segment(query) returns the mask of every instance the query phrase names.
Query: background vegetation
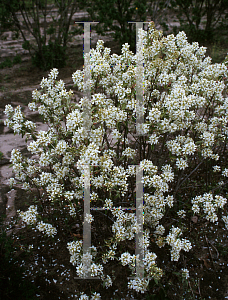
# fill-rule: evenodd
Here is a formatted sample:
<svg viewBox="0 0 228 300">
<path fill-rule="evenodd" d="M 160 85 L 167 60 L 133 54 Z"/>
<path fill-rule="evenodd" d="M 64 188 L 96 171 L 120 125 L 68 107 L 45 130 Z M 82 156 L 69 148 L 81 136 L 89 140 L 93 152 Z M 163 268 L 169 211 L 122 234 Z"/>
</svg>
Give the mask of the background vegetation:
<svg viewBox="0 0 228 300">
<path fill-rule="evenodd" d="M 0 20 L 3 30 L 7 28 L 10 29 L 14 28 L 16 30 L 20 33 L 24 40 L 23 49 L 28 50 L 34 65 L 42 69 L 47 70 L 54 67 L 60 68 L 66 65 L 66 47 L 67 46 L 69 30 L 72 18 L 74 14 L 78 9 L 82 1 L 80 0 L 70 0 L 66 1 L 60 0 L 55 0 L 51 1 L 45 0 L 11 0 L 13 1 L 2 0 L 0 6 Z M 29 33 L 35 38 L 35 43 L 31 42 L 26 35 Z M 20 17 L 24 20 L 21 22 Z M 52 19 L 48 21 L 48 17 Z M 54 11 L 57 14 L 53 14 Z"/>
<path fill-rule="evenodd" d="M 24 41 L 23 48 L 28 50 L 34 64 L 40 68 L 46 70 L 55 67 L 60 68 L 64 66 L 67 58 L 66 54 L 67 46 L 71 34 L 83 33 L 83 27 L 78 26 L 71 32 L 70 28 L 74 21 L 72 16 L 79 10 L 87 11 L 90 17 L 83 21 L 100 21 L 95 27 L 97 34 L 106 35 L 108 31 L 112 31 L 112 35 L 115 41 L 118 41 L 120 50 L 122 44 L 126 43 L 130 44 L 130 48 L 134 53 L 136 40 L 135 25 L 127 22 L 152 20 L 157 25 L 161 25 L 165 33 L 171 32 L 176 33 L 181 30 L 185 30 L 190 42 L 197 41 L 202 45 L 208 46 L 210 50 L 209 54 L 215 57 L 216 62 L 221 58 L 225 41 L 227 37 L 228 21 L 228 0 L 220 0 L 216 1 L 210 0 L 140 0 L 126 0 L 122 1 L 118 0 L 112 0 L 108 1 L 102 0 L 70 0 L 66 1 L 60 0 L 27 0 L 13 1 L 2 0 L 0 4 L 0 34 L 9 29 L 14 30 L 21 34 Z M 167 20 L 179 21 L 179 26 L 169 27 Z M 28 41 L 28 32 L 34 37 L 34 42 Z M 22 23 L 19 15 L 23 19 Z M 225 56 L 223 52 L 223 60 Z"/>
</svg>

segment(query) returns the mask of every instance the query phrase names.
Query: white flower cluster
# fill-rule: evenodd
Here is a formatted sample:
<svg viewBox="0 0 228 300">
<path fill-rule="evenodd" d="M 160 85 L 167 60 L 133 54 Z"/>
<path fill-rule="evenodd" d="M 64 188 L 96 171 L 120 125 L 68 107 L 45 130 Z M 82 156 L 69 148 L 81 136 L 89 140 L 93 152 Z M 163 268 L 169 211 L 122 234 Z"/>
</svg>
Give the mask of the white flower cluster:
<svg viewBox="0 0 228 300">
<path fill-rule="evenodd" d="M 185 218 L 186 216 L 186 211 L 184 210 L 179 210 L 177 213 L 180 218 Z"/>
<path fill-rule="evenodd" d="M 101 296 L 100 293 L 98 293 L 94 292 L 91 296 L 90 298 L 83 292 L 78 299 L 81 300 L 101 300 Z"/>
<path fill-rule="evenodd" d="M 113 234 L 114 234 L 117 241 L 129 240 L 133 239 L 135 235 L 134 234 L 139 231 L 139 224 L 137 223 L 135 215 L 131 213 L 124 212 L 121 208 L 122 207 L 118 207 L 118 209 L 112 208 L 114 209 L 111 209 L 112 214 L 116 217 L 116 221 L 113 223 L 112 228 Z"/>
<path fill-rule="evenodd" d="M 162 225 L 158 225 L 156 228 L 156 229 L 154 232 L 155 237 L 157 235 L 163 235 L 165 232 L 165 227 Z"/>
<path fill-rule="evenodd" d="M 171 252 L 171 261 L 178 261 L 180 256 L 180 251 L 183 250 L 188 252 L 192 247 L 191 242 L 186 239 L 181 239 L 178 237 L 182 235 L 182 232 L 180 228 L 172 226 L 171 231 L 167 236 L 166 239 L 167 244 L 171 246 L 172 248 L 170 252 Z"/>
<path fill-rule="evenodd" d="M 74 242 L 69 242 L 67 243 L 67 247 L 71 256 L 70 258 L 70 262 L 75 266 L 76 266 L 76 271 L 79 277 L 83 278 L 85 276 L 90 272 L 92 277 L 99 277 L 104 280 L 103 267 L 101 264 L 96 264 L 92 262 L 92 258 L 95 258 L 97 254 L 97 250 L 96 247 L 92 246 L 91 248 L 92 256 L 88 253 L 83 253 L 82 245 L 82 241 L 72 241 Z M 91 262 L 90 267 L 88 264 L 89 260 Z"/>
<path fill-rule="evenodd" d="M 192 209 L 195 214 L 199 214 L 200 213 L 200 209 L 202 209 L 205 215 L 207 220 L 214 223 L 215 222 L 218 220 L 217 212 L 218 208 L 223 208 L 227 202 L 227 199 L 219 195 L 212 196 L 214 195 L 211 193 L 206 193 L 201 196 L 197 196 L 191 200 L 192 204 Z"/>
<path fill-rule="evenodd" d="M 178 156 L 176 160 L 176 167 L 180 170 L 185 170 L 188 166 L 188 160 L 187 155 L 193 155 L 195 152 L 197 148 L 192 138 L 179 135 L 173 140 L 169 140 L 167 143 L 167 146 L 170 152 L 174 155 Z"/>
<path fill-rule="evenodd" d="M 5 113 L 9 119 L 11 120 L 7 119 L 4 121 L 4 125 L 13 129 L 15 134 L 22 134 L 26 131 L 30 132 L 34 132 L 36 128 L 36 124 L 31 121 L 25 121 L 23 113 L 21 111 L 21 107 L 19 106 L 16 107 L 14 111 L 13 107 L 9 104 L 7 105 L 6 105 L 4 113 Z"/>
<path fill-rule="evenodd" d="M 128 283 L 128 288 L 131 289 L 132 289 L 138 292 L 145 293 L 147 290 L 148 284 L 148 280 L 145 278 L 138 278 L 134 279 L 131 279 Z"/>
<path fill-rule="evenodd" d="M 182 270 L 182 276 L 186 279 L 188 279 L 190 277 L 189 274 L 189 270 L 185 268 L 180 269 Z"/>
<path fill-rule="evenodd" d="M 130 147 L 126 148 L 123 152 L 122 155 L 128 157 L 129 158 L 133 158 L 134 157 L 136 153 L 135 149 L 132 149 Z"/>
<path fill-rule="evenodd" d="M 155 191 L 161 194 L 168 191 L 169 189 L 168 183 L 173 181 L 174 179 L 174 174 L 172 171 L 172 167 L 169 165 L 164 165 L 162 168 L 162 173 L 159 175 L 157 175 L 157 166 L 154 166 L 152 162 L 148 160 L 144 159 L 144 160 L 140 162 L 140 169 L 143 169 L 147 175 L 143 176 L 143 180 L 144 186 L 152 187 L 156 190 Z"/>
<path fill-rule="evenodd" d="M 152 224 L 154 228 L 155 227 L 159 224 L 159 222 L 163 217 L 167 206 L 171 208 L 173 205 L 174 200 L 172 195 L 169 195 L 165 197 L 163 193 L 161 192 L 155 192 L 155 193 L 151 195 L 147 193 L 144 193 L 145 206 L 144 207 L 144 217 L 145 223 Z"/>
<path fill-rule="evenodd" d="M 57 229 L 50 224 L 46 223 L 43 222 L 43 221 L 39 221 L 41 222 L 38 222 L 36 228 L 41 232 L 45 234 L 50 237 L 50 236 L 53 237 L 57 234 Z"/>
<path fill-rule="evenodd" d="M 140 250 L 144 248 L 145 252 L 145 253 L 144 257 L 142 261 L 140 261 L 139 257 L 135 255 L 132 255 L 128 252 L 123 252 L 119 258 L 120 261 L 123 266 L 127 266 L 131 269 L 132 275 L 134 275 L 136 271 L 136 263 L 140 265 L 144 270 L 148 276 L 154 278 L 155 280 L 159 280 L 162 276 L 163 274 L 162 269 L 158 268 L 155 261 L 156 261 L 157 256 L 156 254 L 151 252 L 147 249 L 149 245 L 149 231 L 145 231 L 143 235 L 143 242 L 142 240 L 140 244 L 139 242 L 140 248 Z M 128 287 L 137 291 L 138 292 L 144 293 L 146 291 L 148 284 L 148 280 L 147 282 L 138 278 L 135 279 L 128 282 Z"/>
<path fill-rule="evenodd" d="M 13 169 L 15 174 L 15 178 L 18 180 L 24 181 L 26 177 L 26 174 L 24 172 L 25 169 L 22 162 L 23 162 L 23 160 L 21 152 L 17 149 L 13 149 L 11 152 L 11 156 L 10 163 L 11 161 L 13 165 Z"/>
<path fill-rule="evenodd" d="M 68 249 L 71 256 L 70 261 L 74 266 L 78 264 L 80 260 L 80 254 L 82 251 L 82 241 L 78 241 L 74 242 L 74 241 L 72 242 L 68 242 L 67 245 L 67 249 Z"/>
<path fill-rule="evenodd" d="M 49 236 L 55 237 L 53 236 L 57 234 L 57 229 L 50 224 L 46 223 L 42 222 L 44 221 L 37 222 L 38 211 L 37 210 L 37 206 L 31 205 L 27 211 L 25 212 L 20 212 L 20 210 L 18 210 L 18 214 L 27 225 L 34 225 L 37 223 L 36 229 L 37 229 L 41 232 L 45 233 L 48 237 Z"/>
<path fill-rule="evenodd" d="M 37 220 L 38 213 L 37 210 L 37 206 L 31 205 L 27 211 L 26 212 L 22 212 L 18 211 L 19 215 L 22 219 L 27 225 L 32 225 L 36 224 Z"/>
</svg>

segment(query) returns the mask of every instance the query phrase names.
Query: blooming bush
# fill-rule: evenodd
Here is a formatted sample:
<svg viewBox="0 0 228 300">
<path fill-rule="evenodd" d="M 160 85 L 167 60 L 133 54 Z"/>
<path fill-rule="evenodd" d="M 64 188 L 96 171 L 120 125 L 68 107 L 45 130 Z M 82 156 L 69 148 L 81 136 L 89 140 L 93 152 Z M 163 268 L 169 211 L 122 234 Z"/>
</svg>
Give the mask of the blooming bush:
<svg viewBox="0 0 228 300">
<path fill-rule="evenodd" d="M 72 226 L 81 221 L 83 209 L 83 189 L 85 182 L 84 166 L 90 164 L 90 195 L 92 206 L 106 208 L 105 215 L 107 222 L 111 222 L 111 228 L 102 231 L 104 238 L 102 246 L 92 239 L 91 254 L 83 253 L 83 241 L 75 239 L 66 244 L 71 262 L 78 277 L 84 278 L 89 271 L 92 277 L 99 277 L 103 282 L 104 287 L 109 288 L 115 280 L 115 275 L 107 273 L 111 266 L 118 264 L 128 269 L 128 288 L 140 293 L 145 293 L 148 289 L 150 280 L 157 283 L 178 266 L 186 281 L 191 275 L 186 264 L 187 253 L 195 247 L 195 241 L 189 228 L 192 216 L 197 216 L 202 222 L 223 220 L 227 228 L 227 207 L 226 188 L 228 173 L 224 156 L 227 149 L 228 126 L 227 69 L 226 63 L 212 64 L 210 57 L 205 57 L 206 48 L 195 43 L 189 44 L 184 32 L 165 37 L 150 23 L 148 32 L 141 30 L 139 34 L 138 51 L 134 55 L 129 49 L 129 44 L 122 45 L 122 55 L 110 54 L 110 49 L 103 46 L 103 41 L 99 40 L 95 49 L 90 49 L 91 79 L 91 110 L 92 126 L 89 134 L 83 126 L 83 105 L 88 99 L 82 96 L 79 102 L 75 100 L 73 91 L 66 91 L 63 80 L 57 81 L 58 69 L 51 70 L 48 78 L 43 78 L 40 91 L 33 91 L 33 102 L 28 105 L 31 110 L 38 111 L 50 128 L 45 131 L 36 131 L 36 124 L 26 119 L 19 106 L 14 109 L 10 104 L 6 106 L 5 113 L 8 117 L 4 124 L 13 129 L 15 133 L 26 136 L 31 157 L 23 157 L 19 150 L 13 149 L 11 156 L 15 179 L 11 179 L 11 186 L 17 181 L 23 184 L 24 189 L 38 192 L 38 206 L 31 205 L 27 212 L 19 212 L 23 221 L 49 236 L 56 237 L 60 220 L 67 219 Z M 144 65 L 144 75 L 142 79 L 144 91 L 144 102 L 143 106 L 144 122 L 140 127 L 141 135 L 136 134 L 136 74 L 139 60 Z M 137 164 L 143 173 L 142 181 L 144 186 L 143 218 L 141 225 L 133 212 L 121 207 L 135 207 Z M 79 91 L 84 92 L 84 70 L 73 73 L 73 80 Z M 145 253 L 143 259 L 135 255 L 135 236 L 143 226 L 143 233 L 138 243 Z M 87 214 L 85 222 L 96 224 L 97 214 L 94 210 L 91 214 Z M 144 271 L 144 277 L 135 277 L 137 265 L 142 266 Z M 82 263 L 86 258 L 92 261 L 90 270 Z M 100 293 L 93 293 L 91 299 L 100 299 Z M 79 299 L 89 299 L 83 292 Z"/>
</svg>

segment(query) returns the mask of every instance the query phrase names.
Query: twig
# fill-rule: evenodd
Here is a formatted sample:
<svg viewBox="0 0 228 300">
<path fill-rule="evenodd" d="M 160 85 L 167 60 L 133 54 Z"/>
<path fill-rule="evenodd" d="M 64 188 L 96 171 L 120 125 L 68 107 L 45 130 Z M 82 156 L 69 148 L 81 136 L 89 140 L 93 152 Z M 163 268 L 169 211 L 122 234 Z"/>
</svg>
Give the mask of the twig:
<svg viewBox="0 0 228 300">
<path fill-rule="evenodd" d="M 210 245 L 214 248 L 217 254 L 217 260 L 219 257 L 219 252 L 215 246 L 209 241 Z"/>
<path fill-rule="evenodd" d="M 198 291 L 201 298 L 203 296 L 201 296 L 200 283 L 200 277 L 198 280 Z"/>
<path fill-rule="evenodd" d="M 181 186 L 181 184 L 182 186 L 184 182 L 195 172 L 204 161 L 204 158 L 196 167 L 190 174 L 186 176 L 184 180 L 179 184 L 179 187 L 178 185 L 175 191 L 175 196 L 177 192 Z"/>
<path fill-rule="evenodd" d="M 212 255 L 209 244 L 208 239 L 205 233 L 205 239 L 207 243 L 209 251 L 210 256 L 212 261 L 213 267 L 215 270 L 215 267 Z"/>
<path fill-rule="evenodd" d="M 113 223 L 114 221 L 114 220 L 100 211 L 101 210 L 92 210 L 98 212 L 103 215 L 110 219 Z"/>
<path fill-rule="evenodd" d="M 188 283 L 192 293 L 192 294 L 194 298 L 194 292 L 191 286 L 190 280 L 188 278 Z"/>
<path fill-rule="evenodd" d="M 220 185 L 211 190 L 210 192 L 214 192 L 216 189 L 223 188 L 228 182 L 228 181 L 225 181 L 223 185 Z"/>
</svg>

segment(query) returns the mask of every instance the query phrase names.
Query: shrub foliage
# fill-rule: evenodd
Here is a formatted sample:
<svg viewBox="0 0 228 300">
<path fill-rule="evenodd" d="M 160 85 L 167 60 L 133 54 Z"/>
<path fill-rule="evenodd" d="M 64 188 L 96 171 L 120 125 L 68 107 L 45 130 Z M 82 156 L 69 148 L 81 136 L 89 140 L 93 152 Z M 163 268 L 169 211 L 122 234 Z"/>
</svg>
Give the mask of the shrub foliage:
<svg viewBox="0 0 228 300">
<path fill-rule="evenodd" d="M 69 251 L 69 258 L 78 276 L 83 278 L 90 271 L 92 276 L 100 277 L 106 288 L 110 287 L 116 279 L 112 273 L 107 273 L 111 266 L 118 264 L 128 270 L 123 276 L 135 276 L 136 266 L 144 266 L 144 276 L 126 280 L 126 287 L 139 293 L 145 293 L 152 282 L 151 293 L 155 293 L 157 284 L 175 270 L 179 270 L 187 284 L 192 275 L 188 268 L 188 252 L 193 251 L 197 241 L 191 233 L 189 226 L 193 217 L 199 218 L 201 222 L 219 222 L 228 228 L 227 205 L 227 182 L 228 172 L 226 155 L 228 130 L 227 123 L 228 102 L 227 93 L 227 63 L 211 64 L 211 57 L 205 57 L 206 47 L 199 47 L 197 41 L 189 45 L 185 32 L 180 32 L 175 36 L 171 34 L 166 37 L 150 23 L 148 32 L 141 30 L 139 34 L 138 50 L 136 54 L 130 52 L 128 44 L 122 45 L 122 55 L 110 54 L 110 49 L 103 46 L 103 41 L 99 40 L 95 49 L 91 49 L 86 59 L 90 59 L 91 78 L 89 82 L 91 97 L 90 103 L 92 126 L 89 132 L 85 130 L 83 108 L 88 101 L 88 97 L 82 97 L 77 101 L 72 90 L 67 91 L 62 80 L 56 81 L 58 70 L 53 68 L 48 77 L 41 80 L 41 90 L 33 91 L 33 101 L 28 105 L 31 110 L 38 111 L 48 125 L 48 130 L 37 131 L 36 124 L 26 119 L 20 107 L 6 106 L 5 113 L 8 117 L 4 124 L 14 129 L 15 133 L 26 136 L 31 157 L 24 157 L 18 149 L 12 150 L 11 159 L 15 176 L 10 181 L 11 186 L 20 181 L 26 190 L 38 192 L 38 201 L 25 212 L 18 213 L 26 224 L 54 238 L 62 226 L 67 234 L 71 229 L 63 222 L 64 218 L 72 226 L 81 221 L 83 210 L 83 192 L 86 182 L 87 175 L 90 176 L 90 190 L 91 206 L 106 208 L 105 218 L 110 227 L 104 226 L 100 237 L 104 244 L 92 239 L 91 257 L 84 253 L 82 239 L 72 240 L 65 244 Z M 133 212 L 121 208 L 136 206 L 136 176 L 138 171 L 143 171 L 142 183 L 144 188 L 143 203 L 143 220 L 138 220 Z M 88 89 L 88 82 L 84 82 L 85 69 L 76 71 L 72 76 L 77 89 L 82 92 Z M 135 257 L 135 235 L 144 232 L 138 242 L 145 259 Z M 95 212 L 91 212 L 84 221 L 98 226 Z M 138 106 L 137 89 L 143 87 L 143 107 Z M 140 107 L 145 123 L 136 125 L 136 116 Z M 91 270 L 86 269 L 85 258 L 92 259 Z M 137 72 L 143 72 L 143 77 L 139 78 Z M 80 299 L 88 299 L 82 295 Z"/>
</svg>

